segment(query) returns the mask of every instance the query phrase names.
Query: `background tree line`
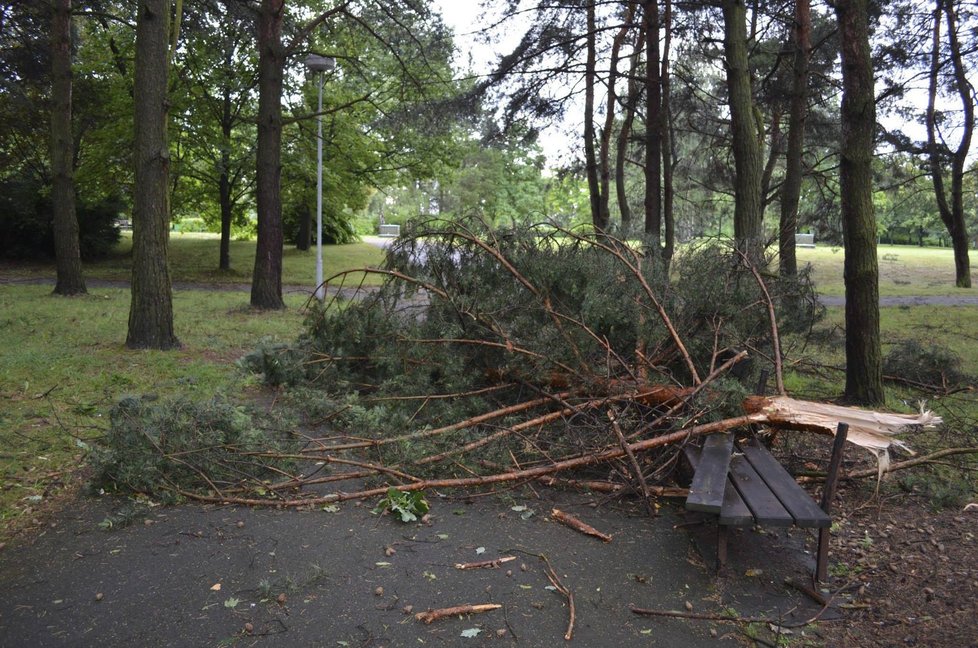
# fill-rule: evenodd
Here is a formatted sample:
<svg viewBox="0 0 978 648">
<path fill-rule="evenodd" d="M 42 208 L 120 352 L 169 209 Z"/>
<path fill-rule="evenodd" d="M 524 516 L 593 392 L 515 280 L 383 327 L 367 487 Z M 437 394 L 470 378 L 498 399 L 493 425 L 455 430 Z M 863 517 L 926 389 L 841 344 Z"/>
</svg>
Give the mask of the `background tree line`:
<svg viewBox="0 0 978 648">
<path fill-rule="evenodd" d="M 974 120 L 975 15 L 972 6 L 950 0 L 872 4 L 867 1 L 748 3 L 738 0 L 680 3 L 669 0 L 590 0 L 487 3 L 498 18 L 482 32 L 487 45 L 507 32 L 522 35 L 488 70 L 459 70 L 452 33 L 425 2 L 254 0 L 50 0 L 0 4 L 0 119 L 0 185 L 4 255 L 56 253 L 59 294 L 85 291 L 80 258 L 105 252 L 115 240 L 114 219 L 132 213 L 134 267 L 129 346 L 175 346 L 166 257 L 167 232 L 175 219 L 198 219 L 221 234 L 215 267 L 230 269 L 229 241 L 234 231 L 258 235 L 251 300 L 259 308 L 281 308 L 281 254 L 286 238 L 308 247 L 315 182 L 313 156 L 316 81 L 302 70 L 301 59 L 311 52 L 333 56 L 338 66 L 326 76 L 323 111 L 326 167 L 324 190 L 327 241 L 349 241 L 364 214 L 395 220 L 432 212 L 497 221 L 549 219 L 642 238 L 647 250 L 667 266 L 680 241 L 699 236 L 728 235 L 753 263 L 766 263 L 764 251 L 774 246 L 781 274 L 795 274 L 794 234 L 802 228 L 846 249 L 847 315 L 855 348 L 877 349 L 847 393 L 857 400 L 877 400 L 878 343 L 874 345 L 875 243 L 878 237 L 946 240 L 954 249 L 957 285 L 969 288 L 975 190 L 969 154 Z M 541 129 L 563 123 L 579 153 L 547 168 L 538 140 Z"/>
</svg>

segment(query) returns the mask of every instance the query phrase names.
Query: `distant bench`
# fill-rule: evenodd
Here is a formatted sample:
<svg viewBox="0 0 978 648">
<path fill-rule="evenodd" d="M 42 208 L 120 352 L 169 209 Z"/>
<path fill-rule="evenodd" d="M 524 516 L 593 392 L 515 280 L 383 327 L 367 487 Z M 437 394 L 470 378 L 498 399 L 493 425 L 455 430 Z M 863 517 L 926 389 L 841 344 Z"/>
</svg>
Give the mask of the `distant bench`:
<svg viewBox="0 0 978 648">
<path fill-rule="evenodd" d="M 721 571 L 726 563 L 728 527 L 744 527 L 759 525 L 820 529 L 816 569 L 817 580 L 824 580 L 826 574 L 829 531 L 831 524 L 830 510 L 848 426 L 840 423 L 836 438 L 820 507 L 763 445 L 753 438 L 735 443 L 731 433 L 709 435 L 700 448 L 687 444 L 685 454 L 694 471 L 686 506 L 688 510 L 717 515 L 717 571 Z"/>
<path fill-rule="evenodd" d="M 380 224 L 379 227 L 379 236 L 384 237 L 398 237 L 400 234 L 400 225 L 396 224 Z"/>
<path fill-rule="evenodd" d="M 814 234 L 795 234 L 795 243 L 796 247 L 809 248 L 815 248 Z"/>
</svg>

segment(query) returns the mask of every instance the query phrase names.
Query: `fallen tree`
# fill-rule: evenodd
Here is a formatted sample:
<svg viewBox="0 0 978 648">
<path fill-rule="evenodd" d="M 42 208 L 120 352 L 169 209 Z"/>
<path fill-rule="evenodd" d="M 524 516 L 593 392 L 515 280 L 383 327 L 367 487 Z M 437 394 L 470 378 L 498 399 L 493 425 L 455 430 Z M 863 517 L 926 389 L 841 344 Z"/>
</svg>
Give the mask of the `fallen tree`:
<svg viewBox="0 0 978 648">
<path fill-rule="evenodd" d="M 887 418 L 850 409 L 791 400 L 783 394 L 782 360 L 792 349 L 779 336 L 809 330 L 822 310 L 804 273 L 797 279 L 770 277 L 719 243 L 685 251 L 670 272 L 644 258 L 639 245 L 543 225 L 498 233 L 479 224 L 437 220 L 417 224 L 393 245 L 384 268 L 362 270 L 385 275 L 385 284 L 376 291 L 354 284 L 355 272 L 330 278 L 332 293 L 354 298 L 311 310 L 307 331 L 295 345 L 261 348 L 243 362 L 271 384 L 290 387 L 281 397 L 301 408 L 322 434 L 284 434 L 274 449 L 210 441 L 208 448 L 170 447 L 167 439 L 129 431 L 123 438 L 156 454 L 162 490 L 201 500 L 300 507 L 387 494 L 389 486 L 405 492 L 447 488 L 488 488 L 546 478 L 606 484 L 647 497 L 668 488 L 683 444 L 703 434 L 767 425 L 832 433 L 840 420 L 851 423 L 850 439 L 878 454 L 889 449 L 894 432 L 936 422 L 929 418 Z M 778 396 L 748 397 L 760 375 L 775 374 Z M 227 464 L 217 480 L 192 467 L 202 457 Z M 108 466 L 102 481 L 123 486 L 128 474 Z"/>
</svg>

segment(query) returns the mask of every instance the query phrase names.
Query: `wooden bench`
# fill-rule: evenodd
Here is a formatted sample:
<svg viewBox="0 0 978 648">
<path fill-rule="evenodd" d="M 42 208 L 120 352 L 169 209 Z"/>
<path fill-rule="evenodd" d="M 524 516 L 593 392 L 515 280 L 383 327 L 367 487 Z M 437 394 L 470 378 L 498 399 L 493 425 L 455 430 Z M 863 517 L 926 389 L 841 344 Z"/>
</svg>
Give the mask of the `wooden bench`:
<svg viewBox="0 0 978 648">
<path fill-rule="evenodd" d="M 686 506 L 688 510 L 717 515 L 717 570 L 722 570 L 727 558 L 728 527 L 747 527 L 755 525 L 810 528 L 819 528 L 819 543 L 816 568 L 816 580 L 824 580 L 826 576 L 829 529 L 831 525 L 830 511 L 848 425 L 839 424 L 821 505 L 817 504 L 762 444 L 754 437 L 735 443 L 732 433 L 716 434 L 707 437 L 701 449 L 690 445 L 685 448 L 686 456 L 694 471 Z"/>
</svg>

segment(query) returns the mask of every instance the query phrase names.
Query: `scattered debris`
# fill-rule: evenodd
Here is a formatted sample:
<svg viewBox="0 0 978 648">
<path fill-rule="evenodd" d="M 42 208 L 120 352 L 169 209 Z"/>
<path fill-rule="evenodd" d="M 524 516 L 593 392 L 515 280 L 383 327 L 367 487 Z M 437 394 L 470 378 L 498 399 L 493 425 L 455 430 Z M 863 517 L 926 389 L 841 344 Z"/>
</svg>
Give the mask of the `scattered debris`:
<svg viewBox="0 0 978 648">
<path fill-rule="evenodd" d="M 438 620 L 448 617 L 487 612 L 502 608 L 501 604 L 467 604 L 447 608 L 435 609 L 415 614 L 415 619 L 426 624 L 430 624 Z"/>
<path fill-rule="evenodd" d="M 516 560 L 516 556 L 504 556 L 497 559 L 465 563 L 457 563 L 453 566 L 459 570 L 494 568 L 498 568 L 502 564 L 511 561 Z"/>
<path fill-rule="evenodd" d="M 612 537 L 583 522 L 575 517 L 558 509 L 554 508 L 551 513 L 551 517 L 561 523 L 581 533 L 598 538 L 605 542 L 612 542 Z"/>
</svg>

